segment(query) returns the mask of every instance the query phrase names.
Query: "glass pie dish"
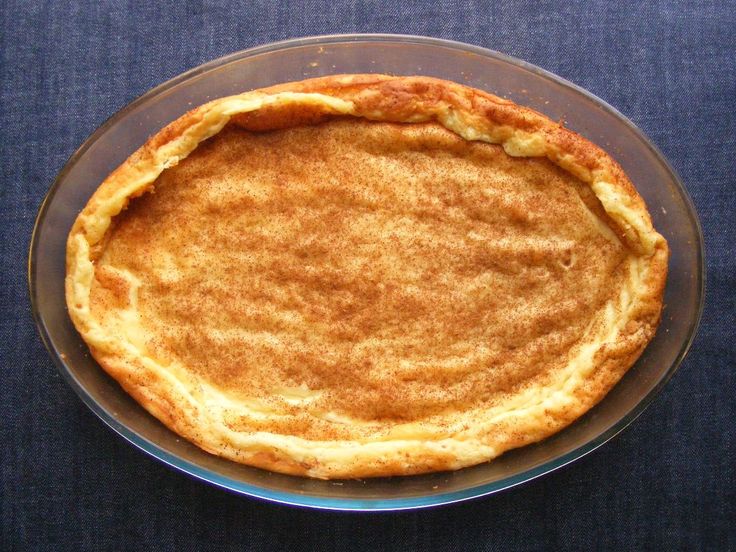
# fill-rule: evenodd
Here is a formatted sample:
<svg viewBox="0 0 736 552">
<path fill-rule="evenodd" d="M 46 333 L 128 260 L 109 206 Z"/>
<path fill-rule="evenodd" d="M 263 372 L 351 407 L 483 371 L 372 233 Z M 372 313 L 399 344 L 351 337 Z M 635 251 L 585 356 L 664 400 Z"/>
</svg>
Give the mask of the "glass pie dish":
<svg viewBox="0 0 736 552">
<path fill-rule="evenodd" d="M 64 377 L 96 415 L 131 443 L 165 463 L 195 477 L 242 494 L 283 503 L 329 509 L 360 510 L 386 510 L 434 506 L 489 494 L 540 476 L 585 455 L 613 437 L 640 414 L 679 366 L 694 336 L 702 308 L 704 272 L 702 234 L 694 208 L 684 188 L 661 154 L 630 121 L 599 99 L 556 76 L 518 60 L 472 46 L 429 38 L 382 35 L 345 35 L 291 40 L 240 52 L 200 66 L 149 91 L 103 124 L 67 162 L 40 208 L 30 247 L 29 288 L 39 333 Z M 634 366 L 602 402 L 562 432 L 535 445 L 514 450 L 489 463 L 449 473 L 361 480 L 323 481 L 271 473 L 212 456 L 171 432 L 128 396 L 92 359 L 68 317 L 64 300 L 65 240 L 75 217 L 104 178 L 159 129 L 188 110 L 211 99 L 284 82 L 339 73 L 379 73 L 435 76 L 479 88 L 540 111 L 601 146 L 620 163 L 647 203 L 657 229 L 667 238 L 671 249 L 670 269 L 662 321 L 656 336 Z"/>
</svg>

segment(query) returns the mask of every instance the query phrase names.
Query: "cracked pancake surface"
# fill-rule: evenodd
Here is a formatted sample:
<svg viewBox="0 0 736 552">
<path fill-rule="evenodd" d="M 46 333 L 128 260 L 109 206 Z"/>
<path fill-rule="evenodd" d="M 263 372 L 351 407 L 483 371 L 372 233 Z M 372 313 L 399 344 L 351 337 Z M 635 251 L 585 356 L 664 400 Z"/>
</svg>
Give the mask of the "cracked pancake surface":
<svg viewBox="0 0 736 552">
<path fill-rule="evenodd" d="M 508 449 L 540 440 L 569 424 L 600 400 L 639 356 L 657 328 L 666 273 L 667 243 L 652 227 L 645 205 L 616 164 L 594 145 L 536 113 L 487 94 L 442 80 L 373 76 L 332 76 L 212 101 L 177 120 L 155 136 L 102 184 L 76 222 L 68 241 L 67 298 L 71 317 L 98 362 L 140 403 L 171 428 L 208 451 L 241 462 L 278 471 L 324 478 L 399 475 L 458 468 L 492 459 Z"/>
</svg>

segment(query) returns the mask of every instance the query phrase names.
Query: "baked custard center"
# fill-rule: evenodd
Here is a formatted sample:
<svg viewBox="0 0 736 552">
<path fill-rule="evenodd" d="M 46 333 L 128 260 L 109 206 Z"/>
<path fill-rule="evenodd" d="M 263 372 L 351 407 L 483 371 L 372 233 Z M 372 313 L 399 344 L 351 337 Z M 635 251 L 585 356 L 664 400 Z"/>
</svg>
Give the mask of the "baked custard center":
<svg viewBox="0 0 736 552">
<path fill-rule="evenodd" d="M 589 187 L 544 159 L 511 158 L 499 146 L 467 141 L 436 124 L 397 124 L 350 118 L 258 134 L 230 125 L 156 180 L 154 192 L 138 197 L 115 220 L 97 266 L 127 272 L 139 282 L 137 304 L 146 352 L 163 362 L 177 361 L 232 397 L 256 399 L 280 407 L 328 413 L 334 418 L 376 422 L 421 420 L 446 411 L 492 405 L 525 385 L 545 381 L 563 366 L 596 312 L 621 288 L 627 252 L 603 221 L 606 216 Z M 97 279 L 91 293 L 101 296 L 104 284 Z M 105 300 L 92 301 L 93 309 L 103 309 Z"/>
</svg>

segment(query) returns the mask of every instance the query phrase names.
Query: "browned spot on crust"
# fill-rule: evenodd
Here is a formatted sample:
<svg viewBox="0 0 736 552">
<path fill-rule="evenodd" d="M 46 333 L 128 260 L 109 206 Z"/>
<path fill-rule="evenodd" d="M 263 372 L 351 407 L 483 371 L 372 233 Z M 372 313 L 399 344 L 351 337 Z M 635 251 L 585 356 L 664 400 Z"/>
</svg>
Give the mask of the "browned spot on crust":
<svg viewBox="0 0 736 552">
<path fill-rule="evenodd" d="M 231 122 L 246 130 L 255 131 L 267 131 L 305 125 L 312 125 L 325 121 L 336 116 L 321 106 L 303 105 L 296 109 L 284 109 L 279 106 L 266 106 L 259 110 L 238 114 L 232 117 Z"/>
</svg>

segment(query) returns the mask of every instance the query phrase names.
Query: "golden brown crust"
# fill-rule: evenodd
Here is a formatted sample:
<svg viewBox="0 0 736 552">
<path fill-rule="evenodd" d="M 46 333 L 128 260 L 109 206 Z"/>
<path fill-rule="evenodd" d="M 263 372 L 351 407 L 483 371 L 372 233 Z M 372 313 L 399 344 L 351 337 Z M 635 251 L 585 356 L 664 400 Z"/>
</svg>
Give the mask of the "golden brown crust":
<svg viewBox="0 0 736 552">
<path fill-rule="evenodd" d="M 668 249 L 665 241 L 654 229 L 643 201 L 618 165 L 598 147 L 538 113 L 486 93 L 457 84 L 425 77 L 393 77 L 378 75 L 340 75 L 286 84 L 214 101 L 189 112 L 156 134 L 103 182 L 75 222 L 68 240 L 66 291 L 70 316 L 98 362 L 138 401 L 167 426 L 212 453 L 255 466 L 291 474 L 328 478 L 410 474 L 458 468 L 488 460 L 511 448 L 538 441 L 563 428 L 596 404 L 632 365 L 653 336 L 659 320 L 667 268 Z M 252 132 L 296 127 L 336 119 L 352 120 L 356 117 L 372 121 L 424 124 L 432 136 L 442 136 L 432 125 L 438 123 L 469 141 L 499 144 L 509 156 L 547 159 L 593 190 L 600 219 L 617 234 L 626 253 L 625 269 L 616 281 L 620 287 L 591 319 L 589 328 L 567 363 L 549 375 L 546 387 L 521 388 L 505 402 L 480 406 L 461 418 L 450 416 L 443 422 L 436 413 L 422 422 L 420 417 L 408 424 L 393 420 L 376 432 L 362 430 L 336 439 L 315 440 L 305 428 L 302 436 L 258 430 L 259 406 L 243 409 L 221 383 L 171 362 L 141 353 L 151 349 L 137 323 L 121 322 L 121 316 L 140 316 L 145 306 L 138 307 L 136 276 L 100 261 L 106 253 L 118 216 L 131 200 L 147 192 L 167 168 L 175 167 L 203 142 L 230 124 Z M 340 134 L 340 123 L 328 125 L 325 131 Z M 125 217 L 120 217 L 121 232 L 125 232 Z M 222 132 L 223 140 L 235 131 Z M 323 420 L 314 427 L 328 427 Z"/>
</svg>

